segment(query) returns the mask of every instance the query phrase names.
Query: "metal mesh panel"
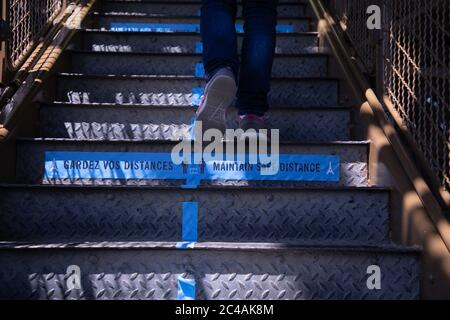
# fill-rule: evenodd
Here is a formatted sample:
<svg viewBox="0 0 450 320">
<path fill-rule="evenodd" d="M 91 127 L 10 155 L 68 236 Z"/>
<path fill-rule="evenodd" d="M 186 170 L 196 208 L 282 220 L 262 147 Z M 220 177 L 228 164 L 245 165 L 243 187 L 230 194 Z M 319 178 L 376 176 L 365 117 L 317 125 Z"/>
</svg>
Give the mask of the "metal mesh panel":
<svg viewBox="0 0 450 320">
<path fill-rule="evenodd" d="M 356 0 L 336 0 L 332 1 L 336 17 L 346 31 L 368 73 L 375 74 L 377 57 L 376 43 L 381 34 L 383 42 L 382 58 L 383 64 L 382 82 L 385 95 L 389 98 L 404 126 L 407 130 L 443 189 L 450 191 L 449 147 L 450 143 L 450 42 L 450 0 L 392 0 L 378 1 Z M 374 4 L 380 5 L 383 13 L 383 25 L 381 33 L 367 29 L 367 7 Z"/>
<path fill-rule="evenodd" d="M 45 32 L 49 25 L 58 15 L 64 7 L 64 0 L 9 0 L 9 21 L 11 33 L 11 37 L 8 43 L 8 57 L 11 69 L 17 69 L 36 44 L 36 40 Z"/>
<path fill-rule="evenodd" d="M 375 73 L 376 55 L 376 44 L 378 36 L 378 33 L 368 29 L 366 26 L 367 17 L 366 12 L 367 8 L 371 5 L 380 5 L 382 1 L 380 0 L 334 0 L 334 9 L 341 26 L 344 30 L 348 34 L 353 46 L 356 50 L 357 55 L 361 57 L 360 61 L 363 65 L 366 72 L 373 75 Z"/>
</svg>

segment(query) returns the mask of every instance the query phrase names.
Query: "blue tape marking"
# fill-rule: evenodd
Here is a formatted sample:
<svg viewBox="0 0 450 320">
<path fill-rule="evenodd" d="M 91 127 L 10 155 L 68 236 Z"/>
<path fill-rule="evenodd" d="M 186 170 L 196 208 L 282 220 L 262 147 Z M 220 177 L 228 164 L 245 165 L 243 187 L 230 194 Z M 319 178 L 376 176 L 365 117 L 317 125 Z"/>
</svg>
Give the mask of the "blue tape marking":
<svg viewBox="0 0 450 320">
<path fill-rule="evenodd" d="M 200 32 L 200 24 L 194 23 L 171 23 L 167 24 L 161 23 L 140 23 L 118 22 L 112 22 L 110 25 L 110 30 L 113 31 L 146 32 L 196 32 L 196 33 Z M 289 24 L 287 25 L 276 25 L 276 32 L 281 33 L 294 33 L 294 25 Z M 236 24 L 236 32 L 240 33 L 244 33 L 244 28 L 242 23 L 238 23 L 240 24 Z"/>
<path fill-rule="evenodd" d="M 322 181 L 337 182 L 340 178 L 340 157 L 332 155 L 306 155 L 284 154 L 279 155 L 279 171 L 272 175 L 266 175 L 262 174 L 264 166 L 260 163 L 251 164 L 247 161 L 230 161 L 218 160 L 205 162 L 202 169 L 199 164 L 190 164 L 186 166 L 173 164 L 170 153 L 106 152 L 45 152 L 45 178 L 50 179 L 56 177 L 62 179 L 114 179 L 135 180 L 140 179 L 144 180 L 161 179 L 186 180 L 185 188 L 195 188 L 203 180 L 238 180 L 281 181 Z M 197 155 L 198 159 L 202 159 L 201 155 Z"/>
<path fill-rule="evenodd" d="M 198 238 L 198 202 L 182 202 L 182 242 L 197 242 Z"/>
<path fill-rule="evenodd" d="M 120 31 L 143 32 L 200 32 L 200 25 L 192 23 L 172 23 L 168 24 L 160 23 L 138 23 L 116 22 L 112 22 L 109 28 L 113 31 Z"/>
<path fill-rule="evenodd" d="M 197 63 L 195 67 L 195 76 L 199 78 L 204 78 L 205 76 L 205 72 L 203 63 Z"/>
<path fill-rule="evenodd" d="M 204 89 L 201 87 L 194 87 L 192 90 L 192 96 L 193 94 L 192 101 L 192 105 L 195 106 L 199 106 L 202 97 L 204 93 Z"/>
<path fill-rule="evenodd" d="M 195 115 L 193 118 L 192 116 L 191 122 L 191 126 L 189 130 L 189 132 L 190 140 L 193 141 L 195 140 L 195 129 L 196 121 L 197 119 Z"/>
<path fill-rule="evenodd" d="M 196 42 L 195 47 L 195 53 L 199 53 L 197 54 L 203 53 L 203 43 L 201 42 Z"/>
<path fill-rule="evenodd" d="M 179 242 L 176 244 L 176 248 L 181 249 L 193 249 L 195 245 L 195 242 Z"/>
<path fill-rule="evenodd" d="M 45 176 L 51 179 L 54 175 L 56 169 L 58 177 L 62 179 L 78 178 L 83 179 L 97 178 L 103 179 L 176 179 L 184 175 L 182 166 L 175 166 L 172 161 L 170 153 L 139 153 L 133 152 L 129 153 L 101 152 L 46 152 L 45 159 Z"/>
<path fill-rule="evenodd" d="M 186 279 L 180 276 L 179 275 L 178 280 L 177 300 L 195 300 L 196 296 L 196 284 L 194 279 Z"/>
<path fill-rule="evenodd" d="M 279 33 L 292 33 L 295 31 L 294 26 L 295 25 L 289 24 L 285 25 L 277 25 L 276 28 L 276 32 Z M 239 33 L 244 33 L 244 27 L 242 23 L 238 24 L 236 24 L 236 32 Z"/>
<path fill-rule="evenodd" d="M 186 181 L 185 185 L 181 186 L 184 189 L 193 189 L 197 188 L 204 176 L 201 172 L 201 166 L 197 164 L 189 164 L 188 166 L 187 164 L 186 177 Z"/>
<path fill-rule="evenodd" d="M 294 25 L 278 25 L 276 28 L 276 32 L 279 33 L 292 33 L 296 30 L 294 30 Z"/>
</svg>

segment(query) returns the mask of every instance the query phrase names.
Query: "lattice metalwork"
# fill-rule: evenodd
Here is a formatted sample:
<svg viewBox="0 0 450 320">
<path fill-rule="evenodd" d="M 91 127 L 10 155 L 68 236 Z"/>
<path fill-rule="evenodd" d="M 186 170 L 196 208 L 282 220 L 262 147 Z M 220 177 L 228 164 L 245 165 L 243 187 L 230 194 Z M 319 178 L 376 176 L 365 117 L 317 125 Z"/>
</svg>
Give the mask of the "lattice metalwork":
<svg viewBox="0 0 450 320">
<path fill-rule="evenodd" d="M 23 62 L 25 58 L 34 47 L 39 37 L 45 32 L 49 25 L 59 14 L 65 7 L 66 0 L 9 0 L 9 22 L 11 33 L 11 37 L 8 43 L 8 56 L 10 68 L 17 69 Z"/>
<path fill-rule="evenodd" d="M 377 68 L 377 53 L 382 58 L 383 64 L 381 73 L 384 93 L 390 100 L 396 112 L 395 117 L 400 120 L 426 161 L 427 165 L 444 190 L 450 192 L 450 122 L 450 0 L 390 0 L 378 1 L 356 0 L 334 0 L 333 3 L 336 16 L 351 40 L 361 61 L 365 66 L 367 72 L 374 75 Z M 366 23 L 368 16 L 366 12 L 368 5 L 380 5 L 382 12 L 382 29 L 380 33 L 369 30 Z M 383 45 L 381 50 L 377 51 L 376 46 L 378 39 Z"/>
</svg>

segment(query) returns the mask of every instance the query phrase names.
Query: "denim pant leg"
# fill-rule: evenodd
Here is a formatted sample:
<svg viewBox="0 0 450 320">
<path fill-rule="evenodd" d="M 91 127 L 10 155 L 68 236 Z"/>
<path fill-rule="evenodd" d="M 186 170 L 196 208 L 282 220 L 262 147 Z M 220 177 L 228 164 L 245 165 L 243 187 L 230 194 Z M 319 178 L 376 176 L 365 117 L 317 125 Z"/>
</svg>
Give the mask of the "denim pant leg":
<svg viewBox="0 0 450 320">
<path fill-rule="evenodd" d="M 236 0 L 203 0 L 201 10 L 201 33 L 203 45 L 203 61 L 207 80 L 219 69 L 225 67 L 231 68 L 237 78 L 239 66 L 239 61 L 237 53 L 237 40 L 235 26 L 235 22 L 237 7 Z"/>
<path fill-rule="evenodd" d="M 243 0 L 243 15 L 245 20 L 244 27 L 245 34 L 242 52 L 237 105 L 240 114 L 252 113 L 260 116 L 268 110 L 268 94 L 270 90 L 270 85 L 273 61 L 275 51 L 276 41 L 277 7 L 277 0 Z"/>
</svg>

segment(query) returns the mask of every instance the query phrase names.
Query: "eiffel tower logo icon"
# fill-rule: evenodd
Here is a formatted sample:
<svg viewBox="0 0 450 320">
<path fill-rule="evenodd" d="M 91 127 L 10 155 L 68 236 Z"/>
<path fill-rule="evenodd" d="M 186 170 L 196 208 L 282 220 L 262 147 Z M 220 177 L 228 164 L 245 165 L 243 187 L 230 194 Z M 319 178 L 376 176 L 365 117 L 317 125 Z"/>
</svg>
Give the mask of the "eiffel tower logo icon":
<svg viewBox="0 0 450 320">
<path fill-rule="evenodd" d="M 335 173 L 333 169 L 332 163 L 330 160 L 329 165 L 329 167 L 326 174 L 329 175 L 335 175 Z"/>
<path fill-rule="evenodd" d="M 58 168 L 57 163 L 55 158 L 53 158 L 51 168 L 50 166 L 50 170 L 52 174 L 52 179 L 53 179 L 57 178 L 58 174 Z"/>
</svg>

